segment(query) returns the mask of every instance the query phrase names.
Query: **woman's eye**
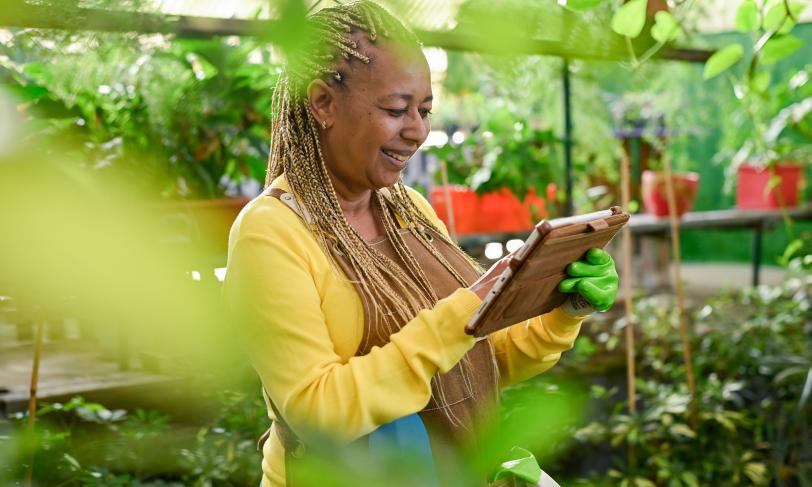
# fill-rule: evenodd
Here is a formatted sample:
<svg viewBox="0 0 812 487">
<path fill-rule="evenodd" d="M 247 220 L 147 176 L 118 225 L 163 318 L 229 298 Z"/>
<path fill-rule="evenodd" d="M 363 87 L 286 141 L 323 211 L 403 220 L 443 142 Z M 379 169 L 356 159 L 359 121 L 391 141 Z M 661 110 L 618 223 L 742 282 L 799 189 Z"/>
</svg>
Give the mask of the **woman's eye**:
<svg viewBox="0 0 812 487">
<path fill-rule="evenodd" d="M 426 118 L 433 113 L 428 109 L 421 109 L 420 112 L 422 118 Z"/>
<path fill-rule="evenodd" d="M 391 115 L 395 117 L 399 117 L 405 115 L 407 111 L 406 109 L 386 109 L 387 112 Z"/>
</svg>

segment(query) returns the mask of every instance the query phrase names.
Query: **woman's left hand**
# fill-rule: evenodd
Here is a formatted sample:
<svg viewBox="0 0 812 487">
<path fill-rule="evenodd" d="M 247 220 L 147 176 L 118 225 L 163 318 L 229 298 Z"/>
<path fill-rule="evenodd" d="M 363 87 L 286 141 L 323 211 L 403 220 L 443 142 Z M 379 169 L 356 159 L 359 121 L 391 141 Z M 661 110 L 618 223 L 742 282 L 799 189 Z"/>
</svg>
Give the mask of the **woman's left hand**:
<svg viewBox="0 0 812 487">
<path fill-rule="evenodd" d="M 589 302 L 594 308 L 600 311 L 605 311 L 611 308 L 614 303 L 618 290 L 619 279 L 614 262 L 610 255 L 601 249 L 595 248 L 589 250 L 583 260 L 572 262 L 565 270 L 570 277 L 559 284 L 559 291 L 566 293 L 576 292 Z"/>
</svg>

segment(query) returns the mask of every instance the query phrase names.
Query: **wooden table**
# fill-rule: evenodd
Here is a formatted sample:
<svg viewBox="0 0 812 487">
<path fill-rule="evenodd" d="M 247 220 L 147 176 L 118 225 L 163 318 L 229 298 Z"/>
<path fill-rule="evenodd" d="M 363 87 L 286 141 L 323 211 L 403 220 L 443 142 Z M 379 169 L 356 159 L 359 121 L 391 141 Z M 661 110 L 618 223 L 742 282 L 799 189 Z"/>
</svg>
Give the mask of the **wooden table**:
<svg viewBox="0 0 812 487">
<path fill-rule="evenodd" d="M 680 221 L 680 228 L 692 230 L 705 229 L 748 229 L 753 231 L 752 246 L 752 282 L 754 286 L 759 284 L 763 234 L 766 230 L 770 230 L 783 220 L 784 216 L 780 210 L 752 210 L 731 209 L 723 210 L 691 212 L 684 214 Z M 628 225 L 634 236 L 648 236 L 665 237 L 670 233 L 670 225 L 668 217 L 659 218 L 648 214 L 632 215 Z M 459 236 L 459 245 L 473 256 L 481 256 L 483 247 L 490 242 L 506 242 L 512 239 L 525 239 L 528 232 L 512 232 L 492 234 L 474 234 Z M 812 220 L 812 203 L 804 206 L 791 209 L 786 214 L 795 220 Z"/>
</svg>

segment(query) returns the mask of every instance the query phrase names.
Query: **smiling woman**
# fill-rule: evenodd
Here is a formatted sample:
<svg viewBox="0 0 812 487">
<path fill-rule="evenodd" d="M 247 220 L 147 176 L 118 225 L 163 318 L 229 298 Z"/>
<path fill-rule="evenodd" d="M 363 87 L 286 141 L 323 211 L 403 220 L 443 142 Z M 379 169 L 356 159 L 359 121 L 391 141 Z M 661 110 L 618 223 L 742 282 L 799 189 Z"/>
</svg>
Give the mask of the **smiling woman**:
<svg viewBox="0 0 812 487">
<path fill-rule="evenodd" d="M 414 35 L 379 5 L 365 1 L 320 10 L 308 19 L 312 41 L 291 56 L 274 92 L 272 143 L 266 191 L 246 206 L 231 228 L 224 294 L 262 383 L 270 416 L 276 420 L 264 445 L 263 486 L 296 485 L 288 460 L 320 441 L 310 433 L 377 446 L 376 435 L 402 431 L 391 424 L 408 425 L 425 433 L 410 436 L 418 450 L 430 452 L 442 480 L 445 452 L 472 445 L 497 404 L 499 387 L 534 376 L 553 366 L 577 336 L 584 314 L 568 306 L 494 333 L 479 342 L 464 332 L 464 326 L 509 262 L 509 256 L 485 272 L 449 239 L 446 229 L 426 201 L 401 181 L 400 174 L 429 134 L 432 99 L 430 70 Z"/>
</svg>

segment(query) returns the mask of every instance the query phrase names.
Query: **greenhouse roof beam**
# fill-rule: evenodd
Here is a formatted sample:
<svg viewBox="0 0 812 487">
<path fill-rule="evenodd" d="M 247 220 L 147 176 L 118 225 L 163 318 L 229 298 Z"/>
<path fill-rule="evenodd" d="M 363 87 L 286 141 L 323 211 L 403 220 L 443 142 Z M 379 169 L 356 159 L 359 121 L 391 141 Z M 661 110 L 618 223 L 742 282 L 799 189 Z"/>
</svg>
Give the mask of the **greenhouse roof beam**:
<svg viewBox="0 0 812 487">
<path fill-rule="evenodd" d="M 175 34 L 181 37 L 204 38 L 218 36 L 259 36 L 271 42 L 279 40 L 280 32 L 288 31 L 280 20 L 258 20 L 169 15 L 139 12 L 128 12 L 89 8 L 31 5 L 19 0 L 14 0 L 0 12 L 0 26 L 24 28 L 76 30 L 111 32 L 128 32 L 144 34 Z M 530 55 L 548 55 L 573 59 L 585 59 L 615 61 L 625 59 L 624 54 L 611 51 L 586 51 L 568 46 L 558 41 L 518 38 L 505 38 L 497 45 L 482 40 L 479 36 L 455 31 L 435 31 L 417 30 L 416 33 L 425 45 L 444 49 L 497 54 Z M 657 57 L 663 59 L 694 62 L 705 62 L 713 51 L 676 48 L 662 50 Z"/>
</svg>

